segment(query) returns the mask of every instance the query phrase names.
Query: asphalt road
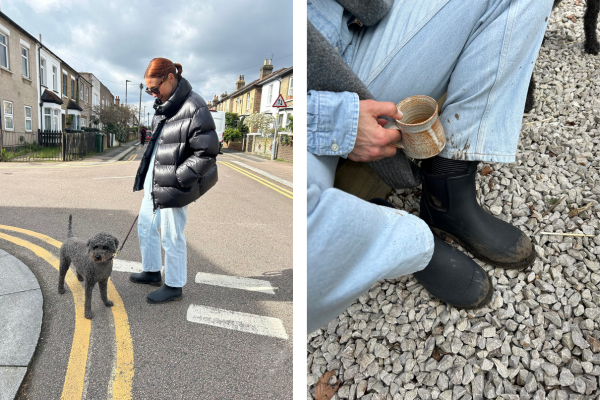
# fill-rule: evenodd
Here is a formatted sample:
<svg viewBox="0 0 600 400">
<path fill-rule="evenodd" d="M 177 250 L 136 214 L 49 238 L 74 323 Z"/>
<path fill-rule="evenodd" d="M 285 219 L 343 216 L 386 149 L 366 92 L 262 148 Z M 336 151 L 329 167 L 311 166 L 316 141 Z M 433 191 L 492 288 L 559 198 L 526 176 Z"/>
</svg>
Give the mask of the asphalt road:
<svg viewBox="0 0 600 400">
<path fill-rule="evenodd" d="M 155 287 L 133 284 L 128 280 L 129 272 L 113 271 L 111 279 L 124 307 L 128 326 L 101 302 L 96 286 L 92 301 L 93 317 L 85 366 L 82 399 L 105 399 L 120 398 L 113 392 L 115 379 L 126 380 L 118 366 L 129 363 L 132 377 L 127 395 L 134 399 L 292 399 L 292 199 L 227 165 L 233 158 L 223 154 L 219 159 L 219 183 L 189 208 L 186 234 L 188 249 L 188 279 L 183 300 L 161 305 L 149 305 L 145 298 Z M 61 242 L 66 239 L 68 215 L 73 214 L 73 229 L 76 236 L 86 239 L 101 231 L 110 232 L 122 241 L 136 218 L 143 192 L 132 193 L 133 181 L 143 149 L 136 149 L 136 159 L 127 162 L 64 166 L 0 163 L 0 224 L 42 234 Z M 24 384 L 17 398 L 41 400 L 60 399 L 69 383 L 66 378 L 69 367 L 76 371 L 72 353 L 76 328 L 75 299 L 70 287 L 63 296 L 57 293 L 58 270 L 27 248 L 0 239 L 0 247 L 25 263 L 38 278 L 44 298 L 44 317 L 40 340 Z M 212 308 L 216 313 L 268 317 L 282 326 L 277 337 L 237 330 L 243 323 L 230 322 L 224 327 L 187 320 L 191 305 Z M 223 276 L 243 277 L 269 282 L 273 292 L 254 291 L 194 282 L 198 272 L 219 280 Z M 135 226 L 118 260 L 142 263 Z M 45 249 L 58 258 L 58 248 L 28 233 L 0 230 L 4 233 L 20 238 Z M 127 334 L 133 350 L 132 361 L 123 356 L 122 349 L 127 347 Z"/>
</svg>

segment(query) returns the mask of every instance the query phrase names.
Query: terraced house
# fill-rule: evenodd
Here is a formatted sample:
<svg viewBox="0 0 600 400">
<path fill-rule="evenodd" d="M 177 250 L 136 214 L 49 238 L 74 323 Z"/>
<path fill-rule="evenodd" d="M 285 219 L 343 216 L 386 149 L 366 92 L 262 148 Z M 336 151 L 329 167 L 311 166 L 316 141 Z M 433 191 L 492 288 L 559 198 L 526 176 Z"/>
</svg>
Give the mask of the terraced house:
<svg viewBox="0 0 600 400">
<path fill-rule="evenodd" d="M 256 113 L 263 112 L 263 102 L 265 105 L 264 92 L 265 82 L 276 81 L 284 74 L 292 73 L 294 67 L 283 68 L 273 72 L 272 60 L 266 59 L 260 69 L 260 73 L 259 78 L 246 85 L 244 75 L 239 75 L 236 84 L 236 89 L 232 94 L 223 93 L 219 98 L 215 95 L 211 103 L 211 107 L 216 110 L 236 113 L 241 116 Z M 274 102 L 279 92 L 280 84 L 275 87 L 270 85 L 271 95 L 273 100 L 270 104 Z"/>
<path fill-rule="evenodd" d="M 0 131 L 3 135 L 3 142 L 8 145 L 30 140 L 37 132 L 39 121 L 37 59 L 37 42 L 35 38 L 17 25 L 4 14 L 0 12 Z"/>
<path fill-rule="evenodd" d="M 5 14 L 0 11 L 0 130 L 3 134 L 1 144 L 5 146 L 13 146 L 24 142 L 31 143 L 38 141 L 38 130 L 51 131 L 62 131 L 67 128 L 78 129 L 91 126 L 93 119 L 93 104 L 107 106 L 114 103 L 114 97 L 108 88 L 91 73 L 79 73 L 56 55 L 52 50 L 43 44 L 41 34 L 37 39 L 22 28 Z"/>
</svg>

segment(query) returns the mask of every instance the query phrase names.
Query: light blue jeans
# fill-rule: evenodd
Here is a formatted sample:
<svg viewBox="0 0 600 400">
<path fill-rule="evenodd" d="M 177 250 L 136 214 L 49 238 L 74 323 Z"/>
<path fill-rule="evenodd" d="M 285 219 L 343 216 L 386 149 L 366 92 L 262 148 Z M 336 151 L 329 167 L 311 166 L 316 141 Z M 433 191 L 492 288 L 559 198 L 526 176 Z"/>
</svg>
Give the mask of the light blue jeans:
<svg viewBox="0 0 600 400">
<path fill-rule="evenodd" d="M 418 1 L 396 0 L 390 12 L 376 25 L 357 31 L 346 27 L 351 15 L 333 0 L 308 0 L 307 17 L 341 55 L 378 101 L 398 102 L 409 96 L 423 94 L 438 99 L 447 91 L 447 97 L 440 116 L 448 143 L 440 155 L 445 158 L 514 163 L 528 86 L 552 7 L 552 0 L 443 0 Z M 348 131 L 349 121 L 358 119 L 358 101 L 347 93 L 312 92 L 308 98 L 308 136 L 309 150 L 307 162 L 308 331 L 313 331 L 337 316 L 377 280 L 409 274 L 423 269 L 429 262 L 433 249 L 432 234 L 423 222 L 414 216 L 372 205 L 332 187 L 338 156 L 345 157 L 352 148 L 356 132 Z M 331 155 L 332 143 L 341 144 L 337 155 Z M 344 117 L 327 115 L 332 111 L 343 110 Z M 324 127 L 320 121 L 329 121 Z"/>
<path fill-rule="evenodd" d="M 162 271 L 161 242 L 165 252 L 165 284 L 172 287 L 183 287 L 187 280 L 187 251 L 184 230 L 187 220 L 187 207 L 158 209 L 154 212 L 151 194 L 154 162 L 158 141 L 158 137 L 151 157 L 149 169 L 144 182 L 144 193 L 138 219 L 138 234 L 142 258 L 142 265 L 143 271 L 151 272 Z"/>
</svg>

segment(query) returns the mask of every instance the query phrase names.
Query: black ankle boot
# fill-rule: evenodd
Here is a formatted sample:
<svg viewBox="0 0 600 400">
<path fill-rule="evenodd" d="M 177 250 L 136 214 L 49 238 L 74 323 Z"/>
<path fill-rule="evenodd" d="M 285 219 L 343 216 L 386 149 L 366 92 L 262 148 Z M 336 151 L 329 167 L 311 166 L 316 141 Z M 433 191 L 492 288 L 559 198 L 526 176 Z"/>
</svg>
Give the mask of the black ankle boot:
<svg viewBox="0 0 600 400">
<path fill-rule="evenodd" d="M 412 274 L 431 295 L 459 309 L 471 309 L 485 306 L 491 301 L 493 293 L 493 285 L 491 279 L 483 269 L 468 256 L 446 243 L 434 235 L 434 252 L 431 260 L 424 270 Z"/>
<path fill-rule="evenodd" d="M 130 281 L 137 283 L 144 284 L 148 284 L 154 286 L 161 286 L 162 282 L 161 271 L 155 272 L 148 272 L 134 273 L 130 274 Z"/>
<path fill-rule="evenodd" d="M 166 302 L 180 300 L 182 299 L 182 287 L 171 287 L 165 284 L 159 289 L 151 293 L 147 297 L 147 302 L 153 304 L 165 303 Z"/>
<path fill-rule="evenodd" d="M 524 269 L 533 263 L 537 255 L 529 238 L 517 228 L 487 213 L 477 202 L 476 195 L 475 177 L 478 162 L 471 162 L 466 172 L 461 174 L 432 175 L 428 174 L 427 163 L 422 170 L 423 184 L 420 205 L 420 218 L 427 222 L 434 233 L 442 238 L 449 237 L 457 242 L 476 257 L 494 266 L 509 269 Z"/>
<path fill-rule="evenodd" d="M 459 309 L 470 309 L 482 307 L 491 301 L 493 293 L 493 285 L 491 280 L 484 270 L 470 258 L 434 235 L 434 250 L 432 258 L 426 268 L 413 274 L 413 275 L 431 295 Z M 369 202 L 382 206 L 394 208 L 390 203 L 383 199 L 373 199 Z"/>
</svg>

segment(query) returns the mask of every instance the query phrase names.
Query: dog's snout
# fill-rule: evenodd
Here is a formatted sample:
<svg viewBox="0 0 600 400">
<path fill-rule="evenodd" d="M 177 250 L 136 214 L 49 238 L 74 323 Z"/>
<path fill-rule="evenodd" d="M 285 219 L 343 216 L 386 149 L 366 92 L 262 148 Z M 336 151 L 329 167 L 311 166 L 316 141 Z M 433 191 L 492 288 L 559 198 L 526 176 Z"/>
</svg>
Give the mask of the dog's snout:
<svg viewBox="0 0 600 400">
<path fill-rule="evenodd" d="M 99 255 L 95 255 L 95 260 L 99 260 L 97 261 L 101 260 L 101 256 Z"/>
</svg>

